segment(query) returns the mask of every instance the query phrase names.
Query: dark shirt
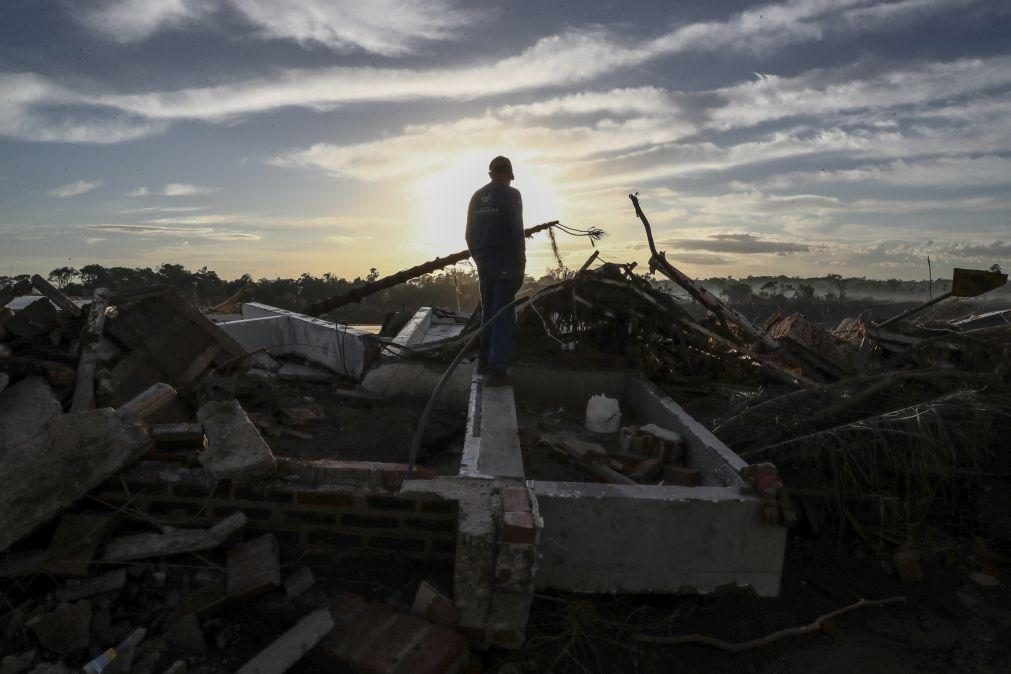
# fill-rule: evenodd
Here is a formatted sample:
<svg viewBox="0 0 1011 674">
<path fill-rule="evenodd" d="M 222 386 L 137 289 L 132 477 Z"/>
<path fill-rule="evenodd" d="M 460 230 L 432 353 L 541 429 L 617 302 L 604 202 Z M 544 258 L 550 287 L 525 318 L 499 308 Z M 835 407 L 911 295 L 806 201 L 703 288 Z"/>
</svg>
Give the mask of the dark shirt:
<svg viewBox="0 0 1011 674">
<path fill-rule="evenodd" d="M 466 232 L 466 241 L 473 258 L 478 266 L 496 271 L 514 271 L 522 274 L 525 267 L 525 244 L 521 196 L 518 190 L 500 182 L 492 181 L 474 193 L 469 203 Z"/>
</svg>

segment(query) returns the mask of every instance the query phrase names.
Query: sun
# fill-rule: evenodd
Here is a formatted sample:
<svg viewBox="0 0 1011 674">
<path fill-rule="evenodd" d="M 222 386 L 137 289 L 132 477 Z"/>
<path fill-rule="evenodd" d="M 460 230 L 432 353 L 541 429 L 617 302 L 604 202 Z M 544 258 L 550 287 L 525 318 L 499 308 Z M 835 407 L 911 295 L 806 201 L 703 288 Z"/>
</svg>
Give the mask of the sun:
<svg viewBox="0 0 1011 674">
<path fill-rule="evenodd" d="M 558 212 L 560 204 L 555 183 L 548 172 L 533 162 L 526 163 L 522 152 L 475 151 L 464 156 L 456 155 L 447 159 L 447 168 L 419 179 L 412 186 L 411 212 L 410 219 L 413 226 L 414 248 L 432 257 L 454 253 L 466 248 L 465 233 L 467 207 L 473 192 L 488 182 L 488 162 L 497 154 L 506 154 L 512 161 L 516 178 L 512 185 L 521 191 L 524 205 L 524 222 L 526 227 L 561 218 Z"/>
</svg>

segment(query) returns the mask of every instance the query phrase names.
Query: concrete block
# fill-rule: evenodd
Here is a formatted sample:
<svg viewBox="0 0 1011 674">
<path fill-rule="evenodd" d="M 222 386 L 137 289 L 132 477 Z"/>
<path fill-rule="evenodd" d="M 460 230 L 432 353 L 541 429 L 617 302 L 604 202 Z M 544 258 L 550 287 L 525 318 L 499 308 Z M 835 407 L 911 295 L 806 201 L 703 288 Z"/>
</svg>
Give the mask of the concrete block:
<svg viewBox="0 0 1011 674">
<path fill-rule="evenodd" d="M 524 479 L 524 470 L 517 428 L 515 403 L 511 387 L 484 387 L 482 378 L 475 375 L 471 381 L 467 428 L 459 475 L 463 477 L 491 479 Z"/>
<path fill-rule="evenodd" d="M 249 480 L 272 474 L 276 471 L 276 463 L 269 446 L 236 400 L 204 403 L 197 414 L 207 439 L 207 447 L 199 456 L 200 462 L 214 479 Z"/>
<path fill-rule="evenodd" d="M 311 588 L 315 582 L 315 577 L 310 567 L 302 567 L 289 575 L 284 580 L 284 585 L 286 594 L 289 599 L 295 599 L 303 594 Z"/>
<path fill-rule="evenodd" d="M 280 674 L 288 670 L 321 641 L 336 626 L 329 610 L 322 609 L 306 615 L 293 627 L 239 669 L 236 674 Z"/>
<path fill-rule="evenodd" d="M 27 625 L 35 634 L 41 645 L 48 650 L 64 655 L 90 646 L 90 638 L 92 614 L 92 605 L 90 600 L 85 599 L 73 604 L 63 604 L 50 613 L 30 620 Z"/>
<path fill-rule="evenodd" d="M 279 587 L 281 583 L 278 542 L 273 534 L 266 534 L 248 542 L 239 544 L 230 549 L 227 556 L 227 594 L 231 597 L 249 597 Z"/>
<path fill-rule="evenodd" d="M 42 430 L 51 419 L 62 411 L 60 403 L 44 379 L 37 376 L 29 376 L 0 392 L 0 450 L 5 450 L 27 440 Z"/>
</svg>

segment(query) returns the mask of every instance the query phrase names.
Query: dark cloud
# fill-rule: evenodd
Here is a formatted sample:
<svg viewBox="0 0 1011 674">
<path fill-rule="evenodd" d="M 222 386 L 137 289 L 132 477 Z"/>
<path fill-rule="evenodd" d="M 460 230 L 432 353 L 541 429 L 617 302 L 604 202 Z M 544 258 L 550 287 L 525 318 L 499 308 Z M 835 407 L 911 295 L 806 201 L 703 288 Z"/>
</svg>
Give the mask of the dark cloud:
<svg viewBox="0 0 1011 674">
<path fill-rule="evenodd" d="M 701 250 L 722 253 L 749 254 L 786 254 L 800 252 L 810 252 L 811 246 L 804 244 L 763 238 L 756 235 L 745 233 L 718 234 L 706 239 L 675 239 L 662 242 L 664 245 L 684 250 Z"/>
<path fill-rule="evenodd" d="M 719 265 L 730 264 L 732 261 L 727 258 L 717 255 L 702 253 L 684 253 L 680 254 L 666 256 L 675 261 L 683 263 L 701 265 Z"/>
</svg>

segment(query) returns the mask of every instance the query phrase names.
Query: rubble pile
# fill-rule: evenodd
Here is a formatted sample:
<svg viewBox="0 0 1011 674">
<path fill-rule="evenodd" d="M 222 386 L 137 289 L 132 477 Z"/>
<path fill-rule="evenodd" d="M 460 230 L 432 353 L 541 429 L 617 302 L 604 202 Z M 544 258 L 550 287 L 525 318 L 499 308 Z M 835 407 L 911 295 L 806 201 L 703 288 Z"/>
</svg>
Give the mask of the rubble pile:
<svg viewBox="0 0 1011 674">
<path fill-rule="evenodd" d="M 340 515 L 344 524 L 375 528 L 377 535 L 362 542 L 362 546 L 417 549 L 387 530 L 401 520 L 374 515 L 410 511 L 408 524 L 442 541 L 449 509 L 432 507 L 414 515 L 415 505 L 377 494 L 398 486 L 404 472 L 394 464 L 336 461 L 324 466 L 276 454 L 266 438 L 312 439 L 324 412 L 312 396 L 288 396 L 308 381 L 350 406 L 369 408 L 383 402 L 332 371 L 260 352 L 251 353 L 202 312 L 168 288 L 156 287 L 118 294 L 99 289 L 89 301 L 72 300 L 37 276 L 30 283 L 0 289 L 0 307 L 35 288 L 42 294 L 16 310 L 0 308 L 0 502 L 0 672 L 24 672 L 284 672 L 299 663 L 325 671 L 432 672 L 459 671 L 470 660 L 470 644 L 457 630 L 453 602 L 437 588 L 447 583 L 414 578 L 396 589 L 341 578 L 335 565 L 311 566 L 307 550 L 354 539 L 327 526 L 338 518 L 327 504 L 340 504 L 357 514 Z M 359 491 L 314 487 L 308 473 L 330 470 L 366 485 Z M 301 529 L 275 532 L 269 527 L 298 519 Z M 425 544 L 445 557 L 448 542 Z M 267 508 L 275 501 L 286 510 L 276 515 Z"/>
</svg>

